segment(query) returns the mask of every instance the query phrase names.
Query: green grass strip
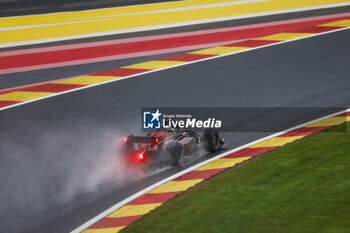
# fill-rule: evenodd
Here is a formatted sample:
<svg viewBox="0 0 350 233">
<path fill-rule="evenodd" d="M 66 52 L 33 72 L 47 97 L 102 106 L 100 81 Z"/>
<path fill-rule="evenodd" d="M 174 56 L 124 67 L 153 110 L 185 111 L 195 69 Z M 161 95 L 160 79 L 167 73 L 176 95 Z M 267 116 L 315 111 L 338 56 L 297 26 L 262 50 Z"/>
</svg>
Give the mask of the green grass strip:
<svg viewBox="0 0 350 233">
<path fill-rule="evenodd" d="M 270 152 L 263 156 L 250 161 L 249 164 L 226 171 L 177 197 L 171 200 L 121 231 L 124 233 L 180 233 L 184 232 L 213 233 L 224 233 L 228 232 L 247 233 L 341 233 L 350 232 L 350 133 L 338 133 L 337 126 L 327 131 L 315 134 Z"/>
</svg>

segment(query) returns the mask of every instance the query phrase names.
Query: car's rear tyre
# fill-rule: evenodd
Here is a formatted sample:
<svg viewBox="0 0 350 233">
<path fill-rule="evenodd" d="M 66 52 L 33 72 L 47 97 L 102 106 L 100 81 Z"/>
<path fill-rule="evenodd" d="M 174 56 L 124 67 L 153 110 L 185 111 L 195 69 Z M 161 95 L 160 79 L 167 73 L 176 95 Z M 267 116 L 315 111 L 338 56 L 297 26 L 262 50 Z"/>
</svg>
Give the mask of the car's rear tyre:
<svg viewBox="0 0 350 233">
<path fill-rule="evenodd" d="M 214 153 L 218 151 L 220 143 L 219 144 L 220 138 L 218 132 L 218 131 L 212 129 L 208 129 L 204 131 L 203 136 L 203 143 L 206 151 L 210 153 Z"/>
<path fill-rule="evenodd" d="M 181 166 L 184 160 L 183 148 L 181 143 L 175 142 L 177 143 L 172 143 L 167 145 L 168 151 L 170 155 L 171 159 L 171 165 L 176 166 Z"/>
</svg>

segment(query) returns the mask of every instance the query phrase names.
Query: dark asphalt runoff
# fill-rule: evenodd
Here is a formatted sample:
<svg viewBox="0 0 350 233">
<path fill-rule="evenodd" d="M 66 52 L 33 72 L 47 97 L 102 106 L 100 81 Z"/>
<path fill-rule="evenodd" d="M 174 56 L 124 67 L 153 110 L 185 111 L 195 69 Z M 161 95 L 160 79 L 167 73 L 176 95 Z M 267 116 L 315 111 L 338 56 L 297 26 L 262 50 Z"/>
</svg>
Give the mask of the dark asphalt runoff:
<svg viewBox="0 0 350 233">
<path fill-rule="evenodd" d="M 350 29 L 337 32 L 273 46 L 161 71 L 87 89 L 27 104 L 0 112 L 0 187 L 0 232 L 27 232 L 44 233 L 68 232 L 72 230 L 109 207 L 136 192 L 182 169 L 173 168 L 148 174 L 137 171 L 127 172 L 120 164 L 120 154 L 117 146 L 121 136 L 129 133 L 140 134 L 141 107 L 212 107 L 348 107 L 350 103 L 350 55 Z M 228 149 L 241 145 L 270 134 L 266 132 L 238 133 L 225 133 Z M 285 124 L 286 128 L 301 122 L 307 118 L 293 116 L 280 118 L 276 115 L 268 122 L 259 120 L 258 115 L 254 120 L 261 124 Z M 191 164 L 209 158 L 203 157 Z"/>
<path fill-rule="evenodd" d="M 0 17 L 39 14 L 59 12 L 68 11 L 77 11 L 94 9 L 99 8 L 104 8 L 126 6 L 133 5 L 148 4 L 152 3 L 163 2 L 162 0 L 97 0 L 49 0 L 51 1 L 44 0 L 0 0 Z M 177 0 L 167 0 L 168 2 Z"/>
</svg>

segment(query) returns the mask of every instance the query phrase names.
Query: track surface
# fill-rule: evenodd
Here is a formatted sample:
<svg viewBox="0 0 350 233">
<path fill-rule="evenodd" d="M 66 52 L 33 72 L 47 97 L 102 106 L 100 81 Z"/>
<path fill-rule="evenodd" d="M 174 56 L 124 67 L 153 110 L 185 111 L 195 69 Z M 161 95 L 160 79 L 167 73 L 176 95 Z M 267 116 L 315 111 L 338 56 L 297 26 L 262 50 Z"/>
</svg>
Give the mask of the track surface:
<svg viewBox="0 0 350 233">
<path fill-rule="evenodd" d="M 151 3 L 162 2 L 162 0 L 101 0 L 97 1 L 91 0 L 56 0 L 52 1 L 40 0 L 0 0 L 0 14 L 2 17 L 7 16 L 17 16 L 37 14 L 57 12 L 68 11 L 74 11 L 87 10 L 91 9 L 112 7 L 133 5 L 142 4 L 147 4 Z M 177 1 L 175 0 L 169 0 L 172 1 Z"/>
<path fill-rule="evenodd" d="M 130 181 L 130 176 L 118 171 L 117 162 L 114 151 L 114 142 L 116 137 L 131 132 L 137 134 L 140 128 L 141 106 L 169 106 L 190 107 L 196 106 L 263 107 L 348 107 L 350 95 L 348 91 L 350 85 L 349 72 L 350 30 L 339 32 L 265 48 L 171 69 L 116 82 L 36 102 L 0 112 L 0 153 L 1 157 L 0 172 L 0 182 L 5 192 L 1 192 L 0 200 L 9 200 L 0 204 L 1 232 L 66 232 L 73 229 L 106 208 L 145 187 L 179 170 L 171 169 L 149 176 Z M 232 133 L 226 135 L 229 148 L 244 144 L 269 133 Z M 275 119 L 271 124 L 279 124 L 287 119 Z M 115 179 L 111 180 L 105 179 L 115 172 Z M 292 119 L 285 127 L 295 124 Z M 116 159 L 115 165 L 110 161 Z M 139 176 L 134 172 L 135 179 Z"/>
</svg>

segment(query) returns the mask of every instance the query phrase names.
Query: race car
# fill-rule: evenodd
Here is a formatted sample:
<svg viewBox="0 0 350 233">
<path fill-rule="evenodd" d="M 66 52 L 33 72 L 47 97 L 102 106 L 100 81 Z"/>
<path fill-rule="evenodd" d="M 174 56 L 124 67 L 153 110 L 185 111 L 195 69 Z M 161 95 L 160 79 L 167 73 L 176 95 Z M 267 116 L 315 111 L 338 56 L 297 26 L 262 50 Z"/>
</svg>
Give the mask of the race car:
<svg viewBox="0 0 350 233">
<path fill-rule="evenodd" d="M 129 165 L 134 164 L 141 164 L 164 165 L 179 166 L 183 165 L 186 161 L 190 160 L 199 154 L 199 149 L 204 148 L 209 153 L 214 153 L 223 148 L 224 144 L 224 139 L 220 137 L 217 131 L 210 129 L 206 130 L 201 134 L 195 131 L 186 129 L 176 129 L 172 128 L 170 129 L 159 129 L 154 132 L 147 134 L 147 136 L 136 136 L 130 135 L 124 138 L 125 145 L 124 149 L 126 160 Z"/>
</svg>

